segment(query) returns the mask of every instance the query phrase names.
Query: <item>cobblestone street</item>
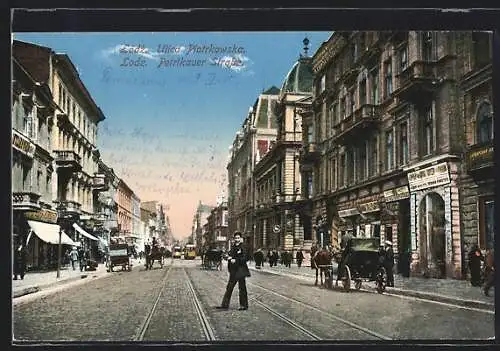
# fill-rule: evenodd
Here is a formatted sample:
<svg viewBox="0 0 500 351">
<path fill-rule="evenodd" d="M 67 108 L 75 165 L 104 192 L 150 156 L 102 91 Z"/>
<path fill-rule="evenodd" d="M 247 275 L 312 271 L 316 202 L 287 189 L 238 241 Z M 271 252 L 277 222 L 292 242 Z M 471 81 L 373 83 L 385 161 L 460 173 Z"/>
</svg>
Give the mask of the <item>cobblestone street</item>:
<svg viewBox="0 0 500 351">
<path fill-rule="evenodd" d="M 145 271 L 142 265 L 136 264 L 131 272 L 115 272 L 85 283 L 52 292 L 36 293 L 14 299 L 14 340 L 91 341 L 225 341 L 258 340 L 262 341 L 293 340 L 397 340 L 420 339 L 486 339 L 494 336 L 494 312 L 418 299 L 403 299 L 392 295 L 352 291 L 348 293 L 339 288 L 329 289 L 314 286 L 314 282 L 307 277 L 288 275 L 252 270 L 252 277 L 247 280 L 250 307 L 248 311 L 238 311 L 238 294 L 236 286 L 229 310 L 214 309 L 220 304 L 227 280 L 227 271 L 225 265 L 220 272 L 201 269 L 199 260 L 189 261 L 168 259 L 163 269 L 156 265 L 152 271 Z M 310 267 L 304 267 L 305 272 L 312 273 Z"/>
</svg>

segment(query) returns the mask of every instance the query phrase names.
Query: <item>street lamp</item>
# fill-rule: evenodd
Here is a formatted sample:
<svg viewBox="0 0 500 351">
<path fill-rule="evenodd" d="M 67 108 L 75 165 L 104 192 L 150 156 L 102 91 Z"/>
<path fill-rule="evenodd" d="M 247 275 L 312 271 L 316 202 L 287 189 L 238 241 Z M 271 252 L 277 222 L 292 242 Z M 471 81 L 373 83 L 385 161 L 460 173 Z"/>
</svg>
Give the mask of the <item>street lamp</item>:
<svg viewBox="0 0 500 351">
<path fill-rule="evenodd" d="M 60 201 L 56 209 L 57 211 L 59 226 L 59 230 L 58 251 L 57 272 L 57 278 L 60 278 L 61 257 L 62 255 L 62 227 L 63 215 L 65 208 L 65 207 Z"/>
</svg>

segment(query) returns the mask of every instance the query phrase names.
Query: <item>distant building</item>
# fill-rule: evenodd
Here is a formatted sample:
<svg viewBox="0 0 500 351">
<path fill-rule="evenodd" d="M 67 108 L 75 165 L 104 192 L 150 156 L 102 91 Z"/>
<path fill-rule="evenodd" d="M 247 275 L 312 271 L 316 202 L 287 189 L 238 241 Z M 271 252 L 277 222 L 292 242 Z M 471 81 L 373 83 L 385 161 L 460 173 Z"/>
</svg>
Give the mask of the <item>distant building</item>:
<svg viewBox="0 0 500 351">
<path fill-rule="evenodd" d="M 230 154 L 227 167 L 228 175 L 228 231 L 232 233 L 237 230 L 243 233 L 244 238 L 251 250 L 256 245 L 255 226 L 255 197 L 256 193 L 254 173 L 255 166 L 270 150 L 276 138 L 277 130 L 277 119 L 274 113 L 280 90 L 273 86 L 261 94 L 255 101 L 236 136 L 230 149 Z"/>
</svg>

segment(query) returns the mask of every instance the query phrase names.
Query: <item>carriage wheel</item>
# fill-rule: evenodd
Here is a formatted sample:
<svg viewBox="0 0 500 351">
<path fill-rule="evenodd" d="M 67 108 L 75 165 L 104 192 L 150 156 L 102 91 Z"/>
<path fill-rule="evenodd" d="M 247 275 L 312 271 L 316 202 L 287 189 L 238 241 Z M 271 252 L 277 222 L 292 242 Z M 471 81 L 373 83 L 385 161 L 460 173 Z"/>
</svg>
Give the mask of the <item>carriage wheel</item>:
<svg viewBox="0 0 500 351">
<path fill-rule="evenodd" d="M 376 285 L 377 291 L 378 293 L 382 293 L 385 291 L 387 280 L 387 275 L 386 271 L 384 267 L 382 267 L 378 270 L 376 278 Z"/>
<path fill-rule="evenodd" d="M 362 285 L 362 281 L 360 280 L 356 280 L 355 283 L 355 288 L 356 290 L 360 290 Z"/>
<path fill-rule="evenodd" d="M 342 280 L 343 282 L 343 286 L 346 291 L 350 291 L 351 281 L 351 273 L 349 268 L 346 264 L 345 266 L 344 269 L 344 275 Z"/>
</svg>

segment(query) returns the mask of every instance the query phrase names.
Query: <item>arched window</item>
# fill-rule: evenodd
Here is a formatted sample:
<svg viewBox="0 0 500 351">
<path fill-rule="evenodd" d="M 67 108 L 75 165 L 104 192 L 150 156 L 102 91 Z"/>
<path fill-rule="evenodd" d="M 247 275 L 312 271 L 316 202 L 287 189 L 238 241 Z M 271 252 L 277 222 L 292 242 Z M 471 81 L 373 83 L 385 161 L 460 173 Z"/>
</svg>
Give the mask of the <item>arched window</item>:
<svg viewBox="0 0 500 351">
<path fill-rule="evenodd" d="M 483 102 L 479 107 L 477 113 L 476 119 L 477 135 L 477 143 L 483 143 L 491 141 L 493 138 L 493 115 L 491 105 L 489 102 Z"/>
</svg>

